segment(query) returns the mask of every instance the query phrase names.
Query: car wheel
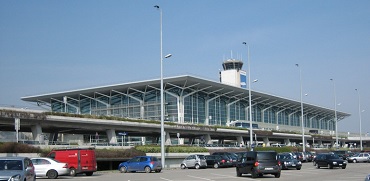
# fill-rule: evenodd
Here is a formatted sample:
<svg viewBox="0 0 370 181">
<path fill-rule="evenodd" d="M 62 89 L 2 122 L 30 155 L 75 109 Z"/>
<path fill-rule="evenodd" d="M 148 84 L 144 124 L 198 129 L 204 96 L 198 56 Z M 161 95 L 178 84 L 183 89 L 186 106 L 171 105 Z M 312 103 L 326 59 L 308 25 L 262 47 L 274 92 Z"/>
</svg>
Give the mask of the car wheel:
<svg viewBox="0 0 370 181">
<path fill-rule="evenodd" d="M 357 163 L 357 160 L 355 159 L 354 158 L 353 163 Z"/>
<path fill-rule="evenodd" d="M 199 169 L 200 167 L 199 163 L 198 165 L 197 163 L 195 166 L 195 169 Z"/>
<path fill-rule="evenodd" d="M 280 178 L 281 173 L 280 172 L 276 174 L 275 173 L 275 178 Z"/>
<path fill-rule="evenodd" d="M 252 178 L 257 178 L 258 176 L 257 172 L 254 170 L 252 170 L 252 174 L 251 172 Z"/>
<path fill-rule="evenodd" d="M 236 173 L 237 177 L 241 177 L 242 175 L 242 173 L 238 170 L 240 169 L 236 168 Z"/>
<path fill-rule="evenodd" d="M 329 164 L 328 163 L 328 168 L 331 169 L 333 169 L 333 166 Z"/>
<path fill-rule="evenodd" d="M 320 167 L 316 162 L 316 168 L 319 169 Z"/>
<path fill-rule="evenodd" d="M 85 175 L 88 176 L 92 176 L 93 174 L 93 172 L 86 172 Z"/>
<path fill-rule="evenodd" d="M 215 168 L 219 168 L 219 164 L 217 163 L 216 163 L 212 166 Z"/>
<path fill-rule="evenodd" d="M 343 166 L 342 169 L 346 169 L 346 166 Z"/>
<path fill-rule="evenodd" d="M 76 169 L 74 168 L 70 168 L 70 173 L 69 171 L 70 175 L 71 176 L 73 177 L 76 176 L 77 172 L 76 174 Z"/>
<path fill-rule="evenodd" d="M 161 169 L 159 169 L 154 171 L 157 173 L 161 172 Z"/>
<path fill-rule="evenodd" d="M 121 173 L 126 173 L 127 172 L 127 168 L 125 166 L 121 166 L 123 167 L 119 167 L 121 168 L 119 169 Z"/>
<path fill-rule="evenodd" d="M 183 164 L 182 163 L 180 167 L 182 168 L 180 169 L 185 169 L 187 167 Z"/>
<path fill-rule="evenodd" d="M 56 179 L 58 176 L 58 172 L 55 170 L 49 170 L 47 173 L 47 177 L 50 179 Z"/>
<path fill-rule="evenodd" d="M 151 172 L 151 168 L 148 166 L 147 165 L 144 169 L 144 170 L 146 173 L 150 173 Z"/>
<path fill-rule="evenodd" d="M 296 170 L 301 170 L 301 167 L 297 167 Z"/>
</svg>

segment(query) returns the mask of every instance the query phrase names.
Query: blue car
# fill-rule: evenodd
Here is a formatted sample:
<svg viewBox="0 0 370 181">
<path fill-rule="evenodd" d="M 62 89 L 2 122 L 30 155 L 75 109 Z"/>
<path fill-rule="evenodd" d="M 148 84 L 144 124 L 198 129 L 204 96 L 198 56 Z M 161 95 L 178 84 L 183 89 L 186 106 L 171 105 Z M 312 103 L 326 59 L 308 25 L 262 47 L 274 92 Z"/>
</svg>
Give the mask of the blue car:
<svg viewBox="0 0 370 181">
<path fill-rule="evenodd" d="M 118 167 L 118 169 L 121 173 L 132 172 L 143 171 L 147 173 L 149 173 L 153 171 L 158 172 L 156 173 L 161 172 L 162 168 L 161 162 L 157 157 L 151 156 L 137 156 L 125 162 L 120 163 Z"/>
</svg>

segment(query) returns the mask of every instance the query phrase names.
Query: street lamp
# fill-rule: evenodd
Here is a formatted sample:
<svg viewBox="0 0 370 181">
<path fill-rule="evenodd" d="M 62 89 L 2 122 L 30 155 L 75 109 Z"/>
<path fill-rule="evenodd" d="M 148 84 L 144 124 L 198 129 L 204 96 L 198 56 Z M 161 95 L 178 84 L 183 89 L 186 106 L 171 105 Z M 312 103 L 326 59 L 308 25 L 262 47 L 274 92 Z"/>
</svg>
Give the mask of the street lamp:
<svg viewBox="0 0 370 181">
<path fill-rule="evenodd" d="M 250 127 L 249 131 L 250 135 L 250 150 L 252 150 L 253 137 L 252 130 L 253 130 L 252 127 L 252 109 L 251 92 L 251 81 L 250 66 L 250 62 L 249 45 L 245 42 L 242 43 L 246 46 L 247 46 L 248 65 L 248 84 L 249 100 L 249 115 Z"/>
<path fill-rule="evenodd" d="M 339 148 L 338 135 L 338 123 L 337 114 L 337 110 L 336 105 L 337 107 L 336 98 L 336 87 L 334 79 L 329 79 L 333 82 L 334 94 L 334 100 L 335 108 L 334 106 L 335 120 L 335 129 L 336 133 L 335 131 L 336 137 L 336 146 L 337 150 Z"/>
<path fill-rule="evenodd" d="M 358 95 L 358 103 L 359 101 L 358 105 L 359 109 L 359 114 L 360 128 L 360 150 L 363 151 L 362 140 L 362 128 L 361 113 L 361 109 L 360 98 L 360 94 L 358 89 L 354 89 L 357 91 Z"/>
<path fill-rule="evenodd" d="M 165 141 L 164 122 L 164 102 L 163 78 L 163 59 L 165 58 L 169 58 L 173 55 L 169 54 L 163 57 L 163 45 L 162 26 L 162 9 L 157 5 L 153 6 L 160 11 L 160 75 L 160 97 L 161 101 L 160 105 L 161 109 L 161 159 L 162 167 L 165 168 Z"/>
<path fill-rule="evenodd" d="M 300 74 L 300 96 L 301 112 L 301 117 L 302 133 L 302 142 L 303 152 L 305 152 L 305 147 L 306 145 L 305 146 L 304 131 L 304 120 L 303 107 L 303 103 L 302 98 L 303 100 L 302 93 L 302 82 L 301 67 L 299 67 L 299 64 L 294 64 L 299 68 Z"/>
</svg>

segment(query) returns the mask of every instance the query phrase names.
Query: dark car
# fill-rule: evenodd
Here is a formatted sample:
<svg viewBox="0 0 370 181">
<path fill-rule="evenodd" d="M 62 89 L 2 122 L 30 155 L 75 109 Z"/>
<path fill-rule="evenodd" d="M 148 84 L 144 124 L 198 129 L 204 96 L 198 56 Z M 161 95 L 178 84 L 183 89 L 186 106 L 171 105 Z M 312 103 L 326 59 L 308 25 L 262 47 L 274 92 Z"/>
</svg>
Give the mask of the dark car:
<svg viewBox="0 0 370 181">
<path fill-rule="evenodd" d="M 304 153 L 302 152 L 294 152 L 295 156 L 296 154 L 296 159 L 302 162 L 306 162 L 306 158 Z"/>
<path fill-rule="evenodd" d="M 149 156 L 137 156 L 125 162 L 120 163 L 118 167 L 118 169 L 121 173 L 132 172 L 143 171 L 147 173 L 149 173 L 153 171 L 157 172 L 161 172 L 162 168 L 161 162 L 159 161 L 157 157 Z"/>
<path fill-rule="evenodd" d="M 345 169 L 347 165 L 347 161 L 346 161 L 341 158 L 336 154 L 330 153 L 320 153 L 322 154 L 318 154 L 315 159 L 313 164 L 317 167 L 315 168 L 325 167 L 329 167 L 327 168 L 332 169 L 335 167 L 340 167 L 343 169 Z"/>
<path fill-rule="evenodd" d="M 226 167 L 230 166 L 230 162 L 228 157 L 223 155 L 206 155 L 205 158 L 207 163 L 207 167 L 216 168 L 222 167 Z"/>
<path fill-rule="evenodd" d="M 223 155 L 228 157 L 230 162 L 230 166 L 236 166 L 238 158 L 238 155 L 234 153 L 228 152 L 215 152 L 211 154 L 214 155 Z"/>
<path fill-rule="evenodd" d="M 300 170 L 302 166 L 302 165 L 301 161 L 298 160 L 294 158 L 291 154 L 287 153 L 281 153 L 283 154 L 278 154 L 278 160 L 280 161 L 282 169 L 286 169 L 293 168 L 297 170 Z"/>
<path fill-rule="evenodd" d="M 336 154 L 344 160 L 348 160 L 346 159 L 351 156 L 350 154 L 351 152 L 343 150 L 335 150 L 337 151 L 332 151 L 332 153 Z"/>
<path fill-rule="evenodd" d="M 236 175 L 241 178 L 242 174 L 251 174 L 252 178 L 261 177 L 265 174 L 271 174 L 278 178 L 280 177 L 281 171 L 280 163 L 277 158 L 277 153 L 274 151 L 248 151 L 243 154 L 238 161 L 237 165 L 236 166 Z"/>
</svg>

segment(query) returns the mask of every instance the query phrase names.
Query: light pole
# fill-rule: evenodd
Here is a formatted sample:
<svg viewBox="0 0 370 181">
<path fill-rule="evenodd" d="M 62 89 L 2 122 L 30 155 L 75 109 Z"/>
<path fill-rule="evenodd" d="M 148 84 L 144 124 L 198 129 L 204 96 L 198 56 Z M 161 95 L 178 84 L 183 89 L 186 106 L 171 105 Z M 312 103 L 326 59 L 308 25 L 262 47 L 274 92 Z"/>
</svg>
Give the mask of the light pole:
<svg viewBox="0 0 370 181">
<path fill-rule="evenodd" d="M 305 152 L 305 148 L 306 144 L 305 146 L 304 131 L 304 120 L 303 107 L 303 103 L 302 98 L 303 100 L 302 93 L 302 82 L 301 67 L 299 67 L 299 64 L 297 64 L 295 65 L 299 68 L 300 74 L 300 96 L 301 112 L 301 117 L 302 133 L 302 142 L 303 152 Z"/>
<path fill-rule="evenodd" d="M 334 117 L 335 121 L 335 126 L 336 142 L 336 148 L 338 151 L 339 146 L 338 137 L 338 123 L 337 114 L 337 110 L 336 105 L 337 107 L 336 98 L 336 87 L 334 79 L 329 79 L 333 82 L 334 94 L 334 100 L 335 108 L 334 106 L 335 119 Z"/>
<path fill-rule="evenodd" d="M 164 108 L 163 83 L 163 60 L 164 58 L 168 58 L 172 56 L 173 55 L 169 54 L 164 57 L 163 56 L 163 45 L 162 26 L 162 9 L 157 5 L 153 6 L 160 11 L 160 75 L 160 97 L 161 101 L 160 105 L 161 109 L 161 158 L 162 168 L 165 168 L 165 141 L 164 122 Z"/>
<path fill-rule="evenodd" d="M 359 114 L 359 118 L 360 124 L 359 122 L 360 126 L 359 124 L 360 128 L 360 150 L 363 151 L 362 140 L 362 126 L 361 113 L 361 109 L 360 98 L 360 94 L 358 89 L 354 89 L 357 91 L 358 95 L 358 100 Z"/>
<path fill-rule="evenodd" d="M 250 135 L 250 150 L 252 150 L 253 136 L 252 131 L 253 133 L 252 124 L 252 109 L 251 92 L 251 79 L 250 66 L 250 62 L 249 45 L 245 42 L 242 43 L 246 46 L 247 46 L 248 65 L 248 84 L 249 100 L 249 115 L 250 127 L 249 131 Z"/>
</svg>

